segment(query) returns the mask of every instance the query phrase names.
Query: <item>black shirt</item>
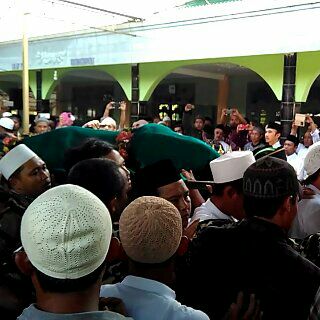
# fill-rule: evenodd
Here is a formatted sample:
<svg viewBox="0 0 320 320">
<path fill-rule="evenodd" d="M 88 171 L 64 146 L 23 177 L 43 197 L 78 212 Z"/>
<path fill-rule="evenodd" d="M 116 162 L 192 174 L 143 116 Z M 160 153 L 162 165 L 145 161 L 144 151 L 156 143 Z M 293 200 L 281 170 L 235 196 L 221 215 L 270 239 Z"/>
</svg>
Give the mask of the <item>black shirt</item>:
<svg viewBox="0 0 320 320">
<path fill-rule="evenodd" d="M 235 301 L 238 292 L 243 291 L 248 299 L 250 293 L 255 293 L 261 303 L 261 308 L 264 313 L 263 319 L 282 320 L 307 319 L 310 307 L 320 284 L 320 269 L 297 253 L 288 243 L 286 235 L 277 225 L 258 218 L 251 218 L 237 223 L 220 227 L 213 226 L 206 228 L 192 242 L 188 255 L 189 266 L 188 277 L 184 282 L 188 285 L 181 299 L 184 303 L 192 307 L 201 309 L 213 319 L 219 319 L 225 314 L 231 303 Z"/>
</svg>

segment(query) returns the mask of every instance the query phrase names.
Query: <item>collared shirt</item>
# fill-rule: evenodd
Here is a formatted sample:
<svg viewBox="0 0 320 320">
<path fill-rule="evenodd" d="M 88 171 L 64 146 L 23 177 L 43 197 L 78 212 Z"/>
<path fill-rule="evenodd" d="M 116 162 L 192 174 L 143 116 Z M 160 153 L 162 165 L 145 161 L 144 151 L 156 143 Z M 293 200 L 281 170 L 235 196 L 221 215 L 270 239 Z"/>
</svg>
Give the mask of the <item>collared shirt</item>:
<svg viewBox="0 0 320 320">
<path fill-rule="evenodd" d="M 313 143 L 315 143 L 319 141 L 320 141 L 320 132 L 318 128 L 317 128 L 312 132 L 310 133 L 313 141 Z"/>
<path fill-rule="evenodd" d="M 301 158 L 295 153 L 291 154 L 293 155 L 287 156 L 287 161 L 294 169 L 296 173 L 298 178 L 301 177 L 303 169 L 303 162 Z"/>
<path fill-rule="evenodd" d="M 280 147 L 281 147 L 281 145 L 279 141 L 276 142 L 276 143 L 271 146 L 275 149 L 276 149 Z"/>
<path fill-rule="evenodd" d="M 253 145 L 253 144 L 254 143 L 251 142 L 247 143 L 244 147 L 244 151 L 249 150 L 249 151 L 253 151 L 257 149 L 265 147 L 265 144 L 261 142 L 260 141 L 257 145 Z"/>
<path fill-rule="evenodd" d="M 79 313 L 63 314 L 50 313 L 37 309 L 33 303 L 28 308 L 24 309 L 23 313 L 16 319 L 19 320 L 75 320 L 123 320 L 128 319 L 134 320 L 131 318 L 122 316 L 120 314 L 109 311 L 96 311 Z"/>
<path fill-rule="evenodd" d="M 305 147 L 303 144 L 299 143 L 298 147 L 296 153 L 297 151 L 298 156 L 303 160 L 306 156 L 307 152 L 308 152 L 309 148 Z"/>
<path fill-rule="evenodd" d="M 302 239 L 308 236 L 308 235 L 320 232 L 320 190 L 315 187 L 316 186 L 311 185 L 307 185 L 307 187 L 314 191 L 315 195 L 310 199 L 304 199 L 298 203 L 298 211 L 291 228 L 289 233 L 292 238 Z"/>
<path fill-rule="evenodd" d="M 192 216 L 191 221 L 193 221 L 197 219 L 201 219 L 199 220 L 202 221 L 210 219 L 217 219 L 234 220 L 232 217 L 225 214 L 219 209 L 214 205 L 210 198 L 208 200 L 199 207 L 195 209 L 193 217 Z"/>
<path fill-rule="evenodd" d="M 125 305 L 128 314 L 136 320 L 161 320 L 165 319 L 176 320 L 190 319 L 197 320 L 209 320 L 209 317 L 201 311 L 184 306 L 175 300 L 175 292 L 167 286 L 157 281 L 139 277 L 131 276 L 127 276 L 122 282 L 114 285 L 104 285 L 101 287 L 100 296 L 107 297 L 116 297 L 122 299 Z"/>
</svg>

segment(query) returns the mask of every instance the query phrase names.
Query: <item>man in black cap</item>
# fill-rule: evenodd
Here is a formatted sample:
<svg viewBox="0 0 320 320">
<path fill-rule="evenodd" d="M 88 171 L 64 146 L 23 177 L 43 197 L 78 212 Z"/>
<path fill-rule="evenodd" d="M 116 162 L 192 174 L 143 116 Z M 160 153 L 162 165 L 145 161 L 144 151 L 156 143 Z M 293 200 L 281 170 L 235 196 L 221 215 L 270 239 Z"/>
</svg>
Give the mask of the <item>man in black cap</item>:
<svg viewBox="0 0 320 320">
<path fill-rule="evenodd" d="M 265 140 L 268 146 L 265 148 L 258 148 L 253 151 L 254 155 L 257 160 L 264 156 L 269 154 L 273 156 L 274 157 L 281 159 L 286 160 L 286 156 L 282 146 L 281 145 L 279 140 L 281 135 L 282 130 L 281 126 L 282 125 L 277 122 L 269 122 L 265 129 Z"/>
<path fill-rule="evenodd" d="M 298 177 L 302 176 L 303 164 L 303 159 L 297 155 L 296 151 L 299 142 L 297 137 L 293 135 L 289 135 L 286 139 L 284 145 L 284 150 L 287 158 L 287 162 L 293 167 Z"/>
<path fill-rule="evenodd" d="M 183 228 L 187 228 L 191 210 L 191 201 L 189 195 L 189 190 L 171 160 L 165 159 L 166 160 L 161 160 L 151 165 L 145 167 L 136 173 L 136 190 L 137 196 L 158 196 L 167 200 L 173 204 L 179 211 L 181 215 Z"/>
<path fill-rule="evenodd" d="M 209 227 L 205 229 L 194 238 L 190 245 L 189 254 L 190 265 L 188 283 L 188 290 L 183 302 L 206 312 L 210 318 L 219 320 L 239 290 L 248 293 L 255 293 L 260 302 L 263 313 L 263 319 L 269 320 L 286 319 L 307 319 L 310 308 L 320 284 L 320 269 L 297 253 L 288 243 L 287 233 L 296 214 L 299 190 L 299 184 L 293 168 L 285 161 L 271 157 L 267 157 L 254 163 L 245 171 L 243 180 L 244 194 L 244 207 L 247 218 L 238 223 L 224 227 Z"/>
</svg>

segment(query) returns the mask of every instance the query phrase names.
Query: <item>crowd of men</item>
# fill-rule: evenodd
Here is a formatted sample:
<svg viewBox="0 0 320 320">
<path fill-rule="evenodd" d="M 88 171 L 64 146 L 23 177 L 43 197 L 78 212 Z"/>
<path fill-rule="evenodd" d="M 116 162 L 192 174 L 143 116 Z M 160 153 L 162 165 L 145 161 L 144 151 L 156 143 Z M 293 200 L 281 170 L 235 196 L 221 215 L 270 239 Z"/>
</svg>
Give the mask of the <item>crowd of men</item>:
<svg viewBox="0 0 320 320">
<path fill-rule="evenodd" d="M 206 164 L 209 170 L 204 181 L 197 181 L 192 172 L 176 166 L 172 159 L 159 159 L 132 172 L 115 146 L 97 138 L 86 139 L 68 149 L 64 155 L 65 182 L 60 184 L 53 180 L 45 162 L 19 138 L 19 119 L 6 113 L 0 120 L 2 139 L 15 137 L 15 144 L 4 152 L 0 162 L 0 314 L 3 319 L 134 319 L 138 320 L 177 319 L 283 319 L 320 319 L 320 132 L 311 116 L 307 116 L 308 127 L 300 141 L 298 128 L 293 124 L 291 133 L 281 145 L 280 138 L 282 130 L 280 123 L 271 122 L 264 128 L 249 121 L 237 109 L 223 110 L 219 124 L 213 125 L 212 120 L 194 114 L 194 106 L 188 103 L 184 109 L 182 123 L 172 126 L 170 117 L 164 117 L 158 124 L 176 132 L 175 136 L 186 135 L 201 140 L 216 151 L 217 157 Z M 125 128 L 126 102 L 119 103 L 121 114 L 119 125 L 109 115 L 115 104 L 111 102 L 106 107 L 103 118 L 85 123 L 84 128 L 115 131 Z M 35 121 L 35 134 L 49 134 L 50 120 L 38 116 Z M 72 126 L 74 119 L 71 113 L 62 113 L 57 128 Z M 140 119 L 132 124 L 133 134 L 149 123 L 148 119 Z"/>
</svg>

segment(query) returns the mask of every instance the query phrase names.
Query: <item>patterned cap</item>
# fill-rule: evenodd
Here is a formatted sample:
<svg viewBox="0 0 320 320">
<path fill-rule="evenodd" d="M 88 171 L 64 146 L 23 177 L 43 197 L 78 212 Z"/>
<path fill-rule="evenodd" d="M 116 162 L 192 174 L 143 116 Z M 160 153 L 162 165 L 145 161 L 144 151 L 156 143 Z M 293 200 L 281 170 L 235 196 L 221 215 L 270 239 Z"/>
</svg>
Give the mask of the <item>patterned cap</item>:
<svg viewBox="0 0 320 320">
<path fill-rule="evenodd" d="M 77 279 L 93 272 L 104 262 L 108 251 L 112 235 L 112 224 L 109 212 L 105 206 L 95 195 L 83 188 L 75 185 L 67 184 L 50 189 L 38 197 L 27 209 L 23 216 L 21 226 L 21 240 L 25 251 L 30 261 L 35 268 L 46 275 L 59 279 Z"/>
<path fill-rule="evenodd" d="M 158 197 L 148 196 L 138 198 L 129 204 L 123 212 L 120 218 L 119 224 L 120 234 L 120 238 L 123 248 L 126 253 L 133 261 L 152 264 L 157 263 L 161 263 L 172 257 L 178 249 L 182 235 L 182 220 L 179 212 L 171 203 L 164 199 Z"/>
<path fill-rule="evenodd" d="M 320 142 L 318 142 L 310 146 L 306 156 L 304 160 L 304 168 L 308 176 L 312 175 L 320 169 Z"/>
<path fill-rule="evenodd" d="M 275 199 L 284 196 L 295 195 L 299 193 L 299 185 L 295 171 L 286 161 L 272 157 L 268 157 L 257 161 L 253 164 L 245 171 L 243 183 L 244 191 L 244 195 L 255 198 L 266 199 Z"/>
</svg>

